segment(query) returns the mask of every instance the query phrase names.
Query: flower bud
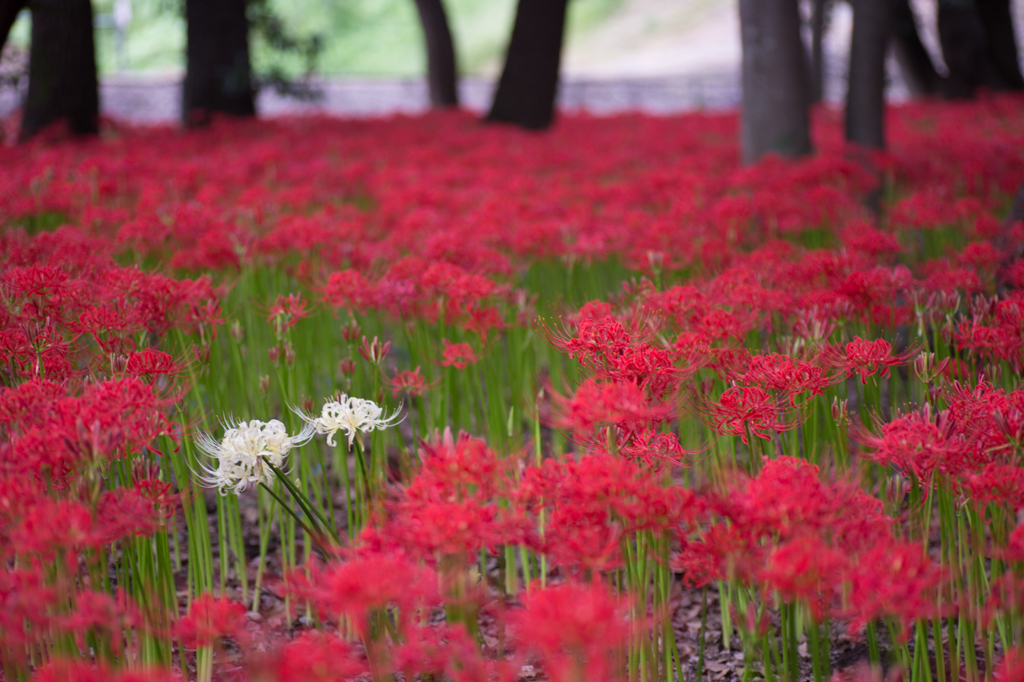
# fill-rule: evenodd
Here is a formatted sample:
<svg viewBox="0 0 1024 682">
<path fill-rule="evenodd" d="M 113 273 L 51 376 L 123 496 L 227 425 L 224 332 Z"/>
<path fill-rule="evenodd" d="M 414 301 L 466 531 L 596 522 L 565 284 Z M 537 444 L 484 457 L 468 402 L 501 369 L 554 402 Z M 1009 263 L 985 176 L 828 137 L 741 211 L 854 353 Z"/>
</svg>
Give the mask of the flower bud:
<svg viewBox="0 0 1024 682">
<path fill-rule="evenodd" d="M 346 377 L 350 377 L 355 373 L 356 367 L 356 363 L 350 357 L 339 361 L 339 369 L 342 375 Z"/>
<path fill-rule="evenodd" d="M 290 368 L 293 367 L 296 361 L 296 356 L 293 344 L 289 341 L 285 341 L 283 345 L 284 347 L 284 357 L 286 365 Z"/>
<path fill-rule="evenodd" d="M 387 355 L 391 345 L 390 341 L 381 343 L 377 337 L 374 337 L 372 342 L 368 342 L 367 338 L 363 335 L 362 340 L 362 345 L 360 349 L 360 354 L 369 362 L 374 365 L 379 365 Z"/>
<path fill-rule="evenodd" d="M 230 324 L 229 331 L 231 336 L 236 342 L 240 342 L 244 336 L 244 329 L 239 321 L 235 320 Z"/>
<path fill-rule="evenodd" d="M 348 343 L 353 343 L 362 336 L 362 331 L 357 322 L 353 319 L 348 324 L 341 326 L 341 332 L 342 338 Z"/>
<path fill-rule="evenodd" d="M 279 365 L 280 351 L 279 347 L 275 345 L 271 347 L 268 351 L 268 357 L 270 361 L 275 367 Z"/>
<path fill-rule="evenodd" d="M 269 391 L 270 385 L 270 379 L 268 375 L 264 375 L 259 378 L 259 389 L 264 396 Z"/>
<path fill-rule="evenodd" d="M 831 408 L 831 413 L 834 420 L 838 422 L 843 420 L 846 416 L 848 407 L 848 400 L 838 401 L 840 400 L 834 398 Z"/>
</svg>

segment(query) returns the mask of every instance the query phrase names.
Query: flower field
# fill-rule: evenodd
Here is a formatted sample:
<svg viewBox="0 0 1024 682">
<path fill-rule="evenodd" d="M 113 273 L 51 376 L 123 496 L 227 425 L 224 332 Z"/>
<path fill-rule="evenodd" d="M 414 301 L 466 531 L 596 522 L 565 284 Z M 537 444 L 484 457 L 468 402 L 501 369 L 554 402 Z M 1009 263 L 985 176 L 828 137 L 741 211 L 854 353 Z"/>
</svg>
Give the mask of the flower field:
<svg viewBox="0 0 1024 682">
<path fill-rule="evenodd" d="M 838 113 L 815 111 L 813 157 L 740 167 L 736 115 L 566 117 L 546 136 L 483 125 L 464 112 L 361 121 L 308 118 L 218 123 L 200 132 L 110 126 L 95 142 L 46 141 L 0 150 L 0 656 L 3 680 L 455 680 L 769 680 L 1024 680 L 1024 351 L 1024 224 L 1005 219 L 1024 176 L 1024 108 L 1019 98 L 990 97 L 974 104 L 914 104 L 889 110 L 890 151 L 869 156 L 845 147 Z"/>
</svg>

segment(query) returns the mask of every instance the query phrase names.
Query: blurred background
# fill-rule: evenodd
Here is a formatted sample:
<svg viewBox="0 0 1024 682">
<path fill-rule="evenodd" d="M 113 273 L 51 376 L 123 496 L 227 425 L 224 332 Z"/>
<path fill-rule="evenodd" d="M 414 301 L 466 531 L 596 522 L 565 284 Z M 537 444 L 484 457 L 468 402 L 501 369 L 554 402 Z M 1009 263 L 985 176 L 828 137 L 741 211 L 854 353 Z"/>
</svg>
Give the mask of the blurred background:
<svg viewBox="0 0 1024 682">
<path fill-rule="evenodd" d="M 632 109 L 654 113 L 736 107 L 740 102 L 741 39 L 739 13 L 736 0 L 574 0 L 568 3 L 557 100 L 560 109 L 610 113 Z M 318 111 L 357 116 L 420 112 L 430 107 L 423 25 L 413 0 L 259 0 L 249 2 L 251 63 L 257 82 L 256 110 L 265 115 Z M 101 114 L 138 123 L 179 121 L 187 42 L 186 3 L 182 0 L 92 0 Z M 516 11 L 516 0 L 443 0 L 456 58 L 459 103 L 472 111 L 487 109 L 502 67 Z M 801 0 L 802 29 L 809 44 L 815 8 L 823 7 L 821 97 L 839 104 L 846 94 L 853 12 L 851 3 L 835 0 Z M 24 8 L 13 23 L 0 66 L 0 117 L 9 117 L 26 97 L 32 12 Z M 937 29 L 938 0 L 910 0 L 920 38 L 941 76 L 947 73 Z M 912 94 L 891 51 L 886 66 L 888 100 L 900 101 Z M 1009 0 L 1016 36 L 1024 35 L 1024 0 Z M 300 90 L 278 87 L 283 83 L 300 85 Z M 304 50 L 315 42 L 315 56 Z M 282 49 L 281 36 L 293 42 Z"/>
<path fill-rule="evenodd" d="M 608 113 L 626 110 L 661 112 L 734 107 L 739 104 L 741 55 L 739 12 L 733 0 L 573 0 L 568 7 L 558 100 L 560 109 Z M 427 56 L 417 5 L 410 0 L 264 0 L 259 9 L 296 41 L 316 40 L 318 52 L 311 64 L 301 50 L 280 48 L 266 31 L 253 30 L 249 39 L 254 74 L 273 74 L 268 80 L 299 80 L 316 90 L 314 97 L 283 96 L 280 88 L 260 87 L 256 107 L 263 115 L 319 110 L 352 116 L 424 111 L 431 103 L 424 78 Z M 186 56 L 185 4 L 178 0 L 93 0 L 94 32 L 102 114 L 140 123 L 178 120 Z M 487 108 L 501 68 L 516 10 L 516 0 L 444 0 L 455 50 L 461 104 L 474 111 Z M 827 2 L 822 41 L 823 99 L 840 103 L 845 93 L 853 10 L 847 2 Z M 20 11 L 5 48 L 0 83 L 0 116 L 10 116 L 25 95 L 31 20 L 29 10 Z M 945 69 L 936 28 L 937 0 L 911 0 L 921 39 L 941 75 Z M 909 94 L 901 72 L 891 54 L 887 63 L 888 99 L 899 101 Z M 1024 34 L 1024 0 L 1010 0 L 1017 36 Z M 807 34 L 814 9 L 812 0 L 803 1 L 801 8 Z"/>
</svg>

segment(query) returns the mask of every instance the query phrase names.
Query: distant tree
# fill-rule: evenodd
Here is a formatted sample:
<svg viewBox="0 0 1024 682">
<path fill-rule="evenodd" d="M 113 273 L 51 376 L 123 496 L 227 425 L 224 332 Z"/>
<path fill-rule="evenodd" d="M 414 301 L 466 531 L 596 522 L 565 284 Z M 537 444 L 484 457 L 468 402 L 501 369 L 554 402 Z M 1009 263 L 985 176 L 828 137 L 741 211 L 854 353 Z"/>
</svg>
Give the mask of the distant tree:
<svg viewBox="0 0 1024 682">
<path fill-rule="evenodd" d="M 431 104 L 435 107 L 453 107 L 459 104 L 457 85 L 457 67 L 453 42 L 443 2 L 442 0 L 415 0 L 424 36 L 427 55 L 427 81 Z"/>
<path fill-rule="evenodd" d="M 1024 81 L 1020 69 L 1018 52 L 1009 0 L 976 0 L 976 8 L 985 33 L 987 53 L 992 74 L 990 87 L 1003 90 L 1024 90 Z"/>
<path fill-rule="evenodd" d="M 912 96 L 932 95 L 938 93 L 942 84 L 942 79 L 920 37 L 916 16 L 908 0 L 891 0 L 891 25 L 894 54 L 908 88 Z"/>
<path fill-rule="evenodd" d="M 515 20 L 504 67 L 487 120 L 515 124 L 527 129 L 543 130 L 553 123 L 568 0 L 519 0 Z"/>
<path fill-rule="evenodd" d="M 824 95 L 824 60 L 823 39 L 826 28 L 826 19 L 832 3 L 828 0 L 812 0 L 811 4 L 810 27 L 811 40 L 809 54 L 810 70 L 809 97 L 812 104 L 820 103 Z"/>
<path fill-rule="evenodd" d="M 769 152 L 791 157 L 810 153 L 812 149 L 809 132 L 809 77 L 800 30 L 799 0 L 739 0 L 742 47 L 742 122 L 741 137 L 744 163 L 753 163 Z"/>
<path fill-rule="evenodd" d="M 266 0 L 184 0 L 187 27 L 186 76 L 183 86 L 182 120 L 187 126 L 204 125 L 214 112 L 243 117 L 256 115 L 255 99 L 257 91 L 263 87 L 271 87 L 280 95 L 302 100 L 318 99 L 322 94 L 310 81 L 323 46 L 320 34 L 298 37 L 289 32 L 283 21 Z M 276 65 L 257 73 L 253 72 L 250 53 L 250 34 L 258 35 L 272 52 L 295 55 L 305 64 L 305 73 L 297 78 L 288 74 L 286 70 Z"/>
<path fill-rule="evenodd" d="M 850 62 L 845 117 L 845 134 L 847 140 L 867 147 L 884 148 L 885 144 L 884 128 L 885 88 L 885 61 L 889 43 L 891 20 L 890 0 L 852 0 L 854 14 L 850 50 Z"/>
<path fill-rule="evenodd" d="M 966 99 L 973 98 L 978 88 L 986 81 L 987 59 L 984 27 L 972 0 L 938 0 L 938 32 L 944 58 L 948 72 L 944 92 L 945 96 L 955 99 Z"/>
<path fill-rule="evenodd" d="M 26 5 L 30 6 L 32 21 L 29 60 L 28 89 L 23 109 L 20 139 L 28 139 L 53 123 L 65 121 L 71 133 L 79 135 L 95 134 L 98 130 L 99 112 L 98 84 L 95 57 L 92 8 L 89 0 L 34 0 L 30 3 L 4 1 L 0 6 L 0 51 L 18 14 Z"/>
<path fill-rule="evenodd" d="M 212 113 L 218 112 L 236 116 L 255 116 L 255 96 L 252 77 L 249 47 L 249 23 L 246 14 L 246 0 L 185 0 L 185 11 L 187 27 L 186 74 L 183 86 L 182 115 L 184 124 L 189 126 L 206 124 Z"/>
</svg>

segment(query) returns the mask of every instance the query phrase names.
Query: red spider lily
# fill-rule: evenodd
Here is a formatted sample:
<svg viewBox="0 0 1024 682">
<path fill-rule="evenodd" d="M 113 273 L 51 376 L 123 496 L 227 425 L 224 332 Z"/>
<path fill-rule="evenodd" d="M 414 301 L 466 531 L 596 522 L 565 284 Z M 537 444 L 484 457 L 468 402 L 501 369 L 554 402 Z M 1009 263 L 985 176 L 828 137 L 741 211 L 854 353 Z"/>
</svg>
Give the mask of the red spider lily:
<svg viewBox="0 0 1024 682">
<path fill-rule="evenodd" d="M 807 393 L 809 399 L 822 394 L 831 385 L 836 382 L 836 377 L 830 375 L 822 368 L 813 364 L 774 353 L 769 355 L 756 355 L 750 357 L 746 371 L 736 377 L 737 382 L 749 385 L 757 385 L 767 390 L 786 394 L 791 404 L 795 407 L 797 396 Z"/>
<path fill-rule="evenodd" d="M 1007 393 L 1002 389 L 996 389 L 988 381 L 980 380 L 973 388 L 954 380 L 944 393 L 949 406 L 950 420 L 955 433 L 965 444 L 965 453 L 957 469 L 962 470 L 977 469 L 992 461 L 1007 461 L 1024 443 L 1024 390 L 1018 390 Z"/>
<path fill-rule="evenodd" d="M 1007 572 L 992 581 L 988 596 L 981 613 L 981 622 L 983 627 L 990 627 L 994 620 L 1002 616 L 1018 616 L 1024 612 L 1024 582 L 1015 572 Z"/>
<path fill-rule="evenodd" d="M 553 423 L 560 428 L 568 428 L 580 434 L 587 434 L 600 425 L 613 425 L 632 431 L 651 427 L 668 419 L 674 413 L 671 405 L 651 404 L 643 390 L 632 382 L 600 382 L 590 378 L 579 386 L 572 397 L 564 397 L 552 391 L 557 413 Z"/>
<path fill-rule="evenodd" d="M 674 572 L 682 573 L 682 580 L 685 585 L 692 588 L 700 588 L 723 576 L 718 573 L 718 563 L 715 553 L 710 550 L 706 542 L 692 542 L 682 538 L 682 550 L 671 559 L 671 567 Z"/>
<path fill-rule="evenodd" d="M 998 682 L 1009 682 L 1024 679 L 1024 653 L 1019 647 L 1007 651 L 997 664 L 994 671 L 992 679 Z"/>
<path fill-rule="evenodd" d="M 549 340 L 553 345 L 571 358 L 576 359 L 583 365 L 591 368 L 604 367 L 611 360 L 617 358 L 633 341 L 634 334 L 629 331 L 617 320 L 611 317 L 595 319 L 583 318 L 578 323 L 575 337 L 570 337 L 567 332 L 559 333 L 552 330 L 548 331 Z"/>
<path fill-rule="evenodd" d="M 214 598 L 212 594 L 206 593 L 193 600 L 186 615 L 176 622 L 175 632 L 187 647 L 203 647 L 212 645 L 224 637 L 240 640 L 248 639 L 244 626 L 246 609 L 243 605 L 232 602 L 225 598 Z"/>
<path fill-rule="evenodd" d="M 462 433 L 454 440 L 450 431 L 446 429 L 443 436 L 435 436 L 432 440 L 423 442 L 420 454 L 423 465 L 419 473 L 406 491 L 406 498 L 412 500 L 444 500 L 474 498 L 482 500 L 489 500 L 500 494 L 506 494 L 511 484 L 510 461 L 502 458 L 481 439 Z"/>
<path fill-rule="evenodd" d="M 74 597 L 74 610 L 68 613 L 58 615 L 54 620 L 54 629 L 73 634 L 79 647 L 84 648 L 86 644 L 85 635 L 91 632 L 109 633 L 113 654 L 120 656 L 125 633 L 134 627 L 145 627 L 142 615 L 139 609 L 123 590 L 119 589 L 115 595 L 88 590 L 78 592 Z"/>
<path fill-rule="evenodd" d="M 922 411 L 903 416 L 881 425 L 881 436 L 875 436 L 860 429 L 854 429 L 852 436 L 869 450 L 861 455 L 867 460 L 894 467 L 901 472 L 910 472 L 918 482 L 925 486 L 930 484 L 935 469 L 948 471 L 952 468 L 950 464 L 958 461 L 963 448 L 962 443 L 954 437 L 948 411 L 939 412 L 933 419 L 930 408 L 926 406 Z"/>
<path fill-rule="evenodd" d="M 421 396 L 425 394 L 427 390 L 437 384 L 440 380 L 428 383 L 424 377 L 420 374 L 420 366 L 417 366 L 414 370 L 397 372 L 394 377 L 386 379 L 387 385 L 391 388 L 393 396 L 396 397 L 404 391 L 413 396 Z"/>
<path fill-rule="evenodd" d="M 292 293 L 287 296 L 279 295 L 268 310 L 268 323 L 272 325 L 277 336 L 282 337 L 287 329 L 291 328 L 301 319 L 307 317 L 309 313 L 306 309 L 306 303 L 299 294 Z"/>
<path fill-rule="evenodd" d="M 953 333 L 953 339 L 957 346 L 984 360 L 1009 361 L 1017 372 L 1021 362 L 1021 355 L 1024 350 L 1024 334 L 1019 325 L 1020 320 L 1015 320 L 1012 324 L 995 327 L 973 322 L 960 324 Z"/>
<path fill-rule="evenodd" d="M 86 661 L 70 659 L 58 659 L 48 663 L 36 672 L 32 679 L 36 682 L 172 682 L 178 678 L 169 671 L 155 668 L 150 669 L 114 670 L 105 665 L 95 665 Z"/>
<path fill-rule="evenodd" d="M 0 627 L 0 643 L 9 648 L 4 660 L 9 657 L 12 663 L 24 664 L 27 657 L 26 646 L 36 641 L 37 633 L 48 631 L 54 624 L 51 614 L 65 602 L 67 595 L 44 579 L 42 566 L 26 562 L 24 567 L 0 571 Z"/>
<path fill-rule="evenodd" d="M 533 536 L 525 539 L 548 554 L 553 562 L 568 567 L 607 568 L 621 564 L 619 541 L 624 535 L 646 530 L 657 533 L 685 528 L 696 523 L 704 509 L 703 502 L 691 491 L 675 486 L 665 488 L 652 472 L 640 469 L 635 463 L 605 454 L 598 454 L 562 463 L 546 461 L 543 467 L 528 469 L 512 493 L 515 507 L 536 514 L 546 509 L 544 538 Z"/>
<path fill-rule="evenodd" d="M 658 433 L 648 429 L 634 433 L 629 441 L 618 446 L 617 453 L 636 462 L 642 462 L 648 467 L 655 471 L 660 470 L 666 463 L 676 466 L 688 466 L 690 457 L 697 452 L 683 449 L 676 435 L 669 433 Z"/>
<path fill-rule="evenodd" d="M 987 465 L 979 472 L 961 476 L 959 483 L 965 495 L 981 508 L 989 504 L 1006 505 L 1015 511 L 1024 508 L 1024 469 L 1017 465 L 993 462 Z"/>
<path fill-rule="evenodd" d="M 793 429 L 798 425 L 797 416 L 790 413 L 788 404 L 759 388 L 733 386 L 725 390 L 717 402 L 707 406 L 717 432 L 726 435 L 740 436 L 743 443 L 748 443 L 748 434 L 766 440 L 770 440 L 772 432 L 779 433 Z"/>
<path fill-rule="evenodd" d="M 354 270 L 346 270 L 331 274 L 321 292 L 325 303 L 334 307 L 345 307 L 351 311 L 364 312 L 375 304 L 375 293 L 373 287 L 364 279 L 362 275 Z"/>
<path fill-rule="evenodd" d="M 1008 562 L 1015 562 L 1024 561 L 1024 525 L 1018 525 L 1011 533 L 1006 542 L 1005 547 L 997 550 L 995 554 Z"/>
<path fill-rule="evenodd" d="M 175 375 L 182 369 L 170 354 L 150 348 L 141 351 L 130 353 L 125 364 L 125 373 L 136 376 L 147 376 L 155 377 L 163 375 Z"/>
<path fill-rule="evenodd" d="M 442 358 L 439 363 L 441 366 L 462 369 L 478 361 L 479 359 L 471 345 L 467 343 L 451 343 L 447 339 L 443 339 L 443 349 Z"/>
<path fill-rule="evenodd" d="M 311 630 L 302 633 L 277 651 L 273 666 L 273 672 L 276 680 L 283 682 L 300 679 L 312 682 L 335 682 L 339 680 L 355 679 L 370 672 L 360 652 L 350 643 L 333 635 Z"/>
<path fill-rule="evenodd" d="M 813 620 L 821 622 L 832 613 L 832 607 L 841 593 L 842 580 L 849 558 L 845 553 L 831 547 L 820 538 L 812 536 L 805 536 L 777 547 L 768 557 L 768 563 L 759 576 L 768 590 L 777 591 L 784 601 L 805 603 L 810 610 Z"/>
<path fill-rule="evenodd" d="M 716 556 L 721 570 L 750 582 L 756 580 L 767 563 L 766 554 L 774 547 L 781 547 L 790 542 L 823 542 L 826 546 L 846 555 L 856 555 L 890 538 L 892 520 L 884 515 L 881 502 L 866 493 L 855 483 L 841 480 L 833 482 L 821 480 L 818 466 L 788 456 L 766 461 L 757 478 L 738 477 L 713 495 L 710 501 L 715 512 L 729 521 L 729 525 L 716 524 L 703 534 L 708 547 Z M 790 556 L 794 561 L 799 550 L 792 548 Z"/>
<path fill-rule="evenodd" d="M 932 618 L 944 615 L 937 607 L 937 593 L 946 580 L 946 571 L 932 563 L 919 542 L 893 542 L 880 543 L 860 554 L 856 563 L 848 570 L 846 578 L 850 585 L 849 608 L 852 616 L 849 627 L 851 633 L 856 632 L 868 622 L 883 616 L 892 616 L 900 626 L 900 637 L 905 638 L 910 635 L 909 628 L 915 620 Z"/>
<path fill-rule="evenodd" d="M 289 579 L 289 591 L 300 598 L 308 599 L 326 614 L 342 614 L 350 618 L 361 639 L 369 642 L 371 635 L 369 617 L 371 612 L 393 606 L 397 607 L 397 625 L 399 633 L 407 632 L 417 623 L 421 611 L 439 602 L 437 573 L 399 553 L 384 553 L 368 551 L 360 555 L 353 555 L 344 560 L 336 560 L 325 566 L 311 566 L 308 579 L 305 570 L 294 572 Z"/>
<path fill-rule="evenodd" d="M 511 613 L 510 617 L 518 639 L 525 647 L 537 651 L 543 660 L 545 670 L 554 682 L 578 682 L 582 680 L 613 680 L 622 678 L 623 666 L 616 652 L 622 651 L 632 632 L 624 617 L 628 603 L 611 595 L 601 584 L 582 585 L 571 583 L 544 589 L 536 587 L 523 599 L 524 610 Z"/>
<path fill-rule="evenodd" d="M 169 485 L 156 482 L 165 492 L 159 494 L 161 505 L 156 507 L 153 496 L 145 493 L 154 491 L 153 482 L 149 483 L 144 489 L 124 488 L 104 492 L 98 501 L 96 515 L 102 522 L 102 529 L 108 541 L 137 536 L 148 536 L 162 526 L 173 510 L 167 508 L 174 496 L 168 496 Z"/>
<path fill-rule="evenodd" d="M 825 363 L 845 372 L 846 378 L 859 374 L 862 383 L 866 384 L 868 378 L 880 373 L 882 377 L 888 378 L 891 367 L 904 365 L 919 352 L 919 348 L 908 349 L 894 355 L 890 344 L 882 338 L 871 341 L 866 341 L 857 336 L 853 341 L 847 343 L 843 349 L 830 345 L 826 346 L 821 356 Z"/>
<path fill-rule="evenodd" d="M 77 550 L 98 548 L 109 539 L 101 520 L 95 519 L 90 509 L 85 504 L 64 500 L 50 500 L 43 498 L 34 501 L 17 524 L 10 531 L 10 544 L 21 552 L 34 554 L 44 561 L 51 561 L 62 557 L 73 571 Z"/>
<path fill-rule="evenodd" d="M 517 543 L 527 532 L 527 523 L 492 502 L 486 502 L 477 498 L 463 499 L 430 499 L 412 500 L 396 505 L 383 534 L 385 546 L 406 551 L 411 555 L 433 564 L 440 560 L 453 560 L 458 563 L 472 561 L 483 548 L 493 548 L 506 543 Z"/>
</svg>

